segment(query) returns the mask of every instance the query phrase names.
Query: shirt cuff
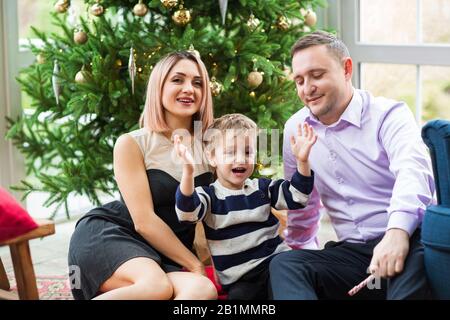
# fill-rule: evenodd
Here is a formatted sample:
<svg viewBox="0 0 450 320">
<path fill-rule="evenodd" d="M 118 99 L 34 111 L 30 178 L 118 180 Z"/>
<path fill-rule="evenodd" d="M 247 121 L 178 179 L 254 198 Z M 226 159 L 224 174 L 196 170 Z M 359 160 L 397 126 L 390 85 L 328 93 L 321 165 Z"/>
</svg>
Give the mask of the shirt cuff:
<svg viewBox="0 0 450 320">
<path fill-rule="evenodd" d="M 196 192 L 189 196 L 184 195 L 181 191 L 179 185 L 176 192 L 176 207 L 185 212 L 190 212 L 194 211 L 199 204 L 198 198 L 196 196 Z"/>
<path fill-rule="evenodd" d="M 402 212 L 398 211 L 396 212 L 392 212 L 390 215 L 387 227 L 387 230 L 395 228 L 401 229 L 407 232 L 408 232 L 409 236 L 411 236 L 417 228 L 419 224 L 419 220 L 418 217 L 410 213 Z"/>
<path fill-rule="evenodd" d="M 304 176 L 297 171 L 299 170 L 296 170 L 293 175 L 290 182 L 295 188 L 304 194 L 308 195 L 312 192 L 314 183 L 314 173 L 311 169 L 311 176 Z"/>
<path fill-rule="evenodd" d="M 287 230 L 284 230 L 283 236 L 284 236 L 286 244 L 290 247 L 295 250 L 304 249 L 317 250 L 320 248 L 319 245 L 319 241 L 316 235 L 312 239 L 304 240 L 306 241 L 301 241 L 298 239 L 294 239 L 296 238 L 291 236 Z"/>
</svg>

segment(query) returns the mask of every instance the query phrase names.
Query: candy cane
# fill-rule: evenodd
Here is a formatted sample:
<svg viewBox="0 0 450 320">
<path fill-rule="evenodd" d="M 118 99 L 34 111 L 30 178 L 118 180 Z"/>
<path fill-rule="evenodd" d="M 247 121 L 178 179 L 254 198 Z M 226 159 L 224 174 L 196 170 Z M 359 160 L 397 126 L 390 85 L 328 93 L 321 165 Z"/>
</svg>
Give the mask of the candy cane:
<svg viewBox="0 0 450 320">
<path fill-rule="evenodd" d="M 352 296 L 358 292 L 364 287 L 368 285 L 367 284 L 375 278 L 375 276 L 373 275 L 371 275 L 369 276 L 359 284 L 351 289 L 348 293 L 348 295 Z"/>
</svg>

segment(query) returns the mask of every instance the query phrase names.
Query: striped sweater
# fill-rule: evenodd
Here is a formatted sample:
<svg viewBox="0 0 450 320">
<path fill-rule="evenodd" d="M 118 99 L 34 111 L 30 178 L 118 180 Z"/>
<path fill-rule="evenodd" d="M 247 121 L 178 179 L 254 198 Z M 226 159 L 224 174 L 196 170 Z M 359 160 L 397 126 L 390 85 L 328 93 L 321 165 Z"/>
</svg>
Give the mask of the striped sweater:
<svg viewBox="0 0 450 320">
<path fill-rule="evenodd" d="M 176 210 L 178 218 L 181 222 L 195 223 L 201 220 L 204 226 L 206 236 L 215 268 L 222 285 L 226 289 L 246 273 L 268 258 L 280 252 L 290 250 L 289 246 L 283 242 L 278 233 L 279 225 L 278 219 L 271 212 L 271 207 L 279 210 L 304 208 L 312 191 L 314 178 L 302 176 L 297 170 L 290 181 L 281 179 L 277 180 L 272 180 L 264 178 L 246 180 L 244 186 L 241 190 L 231 190 L 221 185 L 218 180 L 208 186 L 197 187 L 191 196 L 182 195 L 179 186 L 176 193 Z"/>
</svg>

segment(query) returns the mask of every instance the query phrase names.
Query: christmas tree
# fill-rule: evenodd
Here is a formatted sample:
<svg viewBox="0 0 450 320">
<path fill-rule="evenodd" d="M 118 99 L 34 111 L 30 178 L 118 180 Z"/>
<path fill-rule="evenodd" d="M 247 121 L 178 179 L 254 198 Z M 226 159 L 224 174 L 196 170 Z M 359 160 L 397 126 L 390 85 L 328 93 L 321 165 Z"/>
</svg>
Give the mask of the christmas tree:
<svg viewBox="0 0 450 320">
<path fill-rule="evenodd" d="M 55 11 L 49 14 L 62 33 L 48 35 L 33 28 L 35 35 L 42 40 L 43 46 L 28 45 L 36 56 L 36 62 L 22 71 L 18 79 L 22 88 L 31 98 L 33 111 L 10 121 L 8 136 L 25 156 L 27 173 L 36 176 L 35 183 L 24 181 L 14 189 L 23 190 L 25 198 L 30 192 L 43 191 L 50 194 L 45 205 L 67 205 L 68 194 L 87 195 L 92 202 L 99 203 L 98 192 L 110 194 L 116 190 L 112 168 L 113 145 L 119 135 L 138 128 L 138 120 L 144 104 L 147 80 L 154 64 L 164 55 L 175 50 L 197 50 L 209 70 L 216 116 L 235 112 L 244 113 L 256 121 L 261 128 L 282 128 L 284 123 L 300 107 L 293 82 L 290 78 L 290 48 L 298 37 L 314 29 L 316 22 L 315 8 L 326 5 L 325 0 L 241 0 L 237 1 L 159 0 L 144 1 L 130 0 L 85 0 L 87 14 L 76 18 L 77 22 L 70 24 L 70 0 L 58 0 L 55 4 Z"/>
</svg>

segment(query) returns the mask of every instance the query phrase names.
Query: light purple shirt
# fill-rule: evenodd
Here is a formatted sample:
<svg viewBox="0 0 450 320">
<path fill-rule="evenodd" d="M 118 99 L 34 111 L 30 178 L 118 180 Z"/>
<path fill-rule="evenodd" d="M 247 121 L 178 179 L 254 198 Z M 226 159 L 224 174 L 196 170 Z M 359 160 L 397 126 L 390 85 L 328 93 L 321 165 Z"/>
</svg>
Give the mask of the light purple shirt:
<svg viewBox="0 0 450 320">
<path fill-rule="evenodd" d="M 289 211 L 287 229 L 285 233 L 287 243 L 294 248 L 306 247 L 316 235 L 318 227 L 320 200 L 328 213 L 339 240 L 354 242 L 365 242 L 383 235 L 388 229 L 395 228 L 403 229 L 411 235 L 420 224 L 427 206 L 433 202 L 434 184 L 429 153 L 420 136 L 420 131 L 408 106 L 404 103 L 380 97 L 374 97 L 366 91 L 354 89 L 351 101 L 339 120 L 331 125 L 324 125 L 306 108 L 302 108 L 287 121 L 284 132 L 283 155 L 286 179 L 290 178 L 297 166 L 290 148 L 289 137 L 296 134 L 298 124 L 307 120 L 319 137 L 310 154 L 310 164 L 315 173 L 315 186 L 308 205 L 304 210 Z"/>
</svg>

